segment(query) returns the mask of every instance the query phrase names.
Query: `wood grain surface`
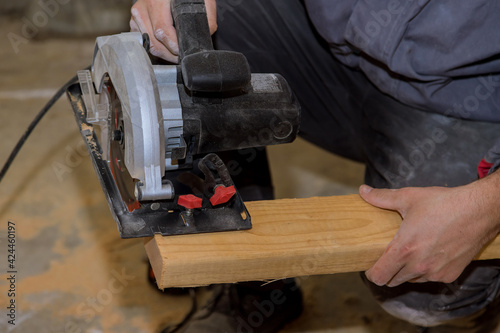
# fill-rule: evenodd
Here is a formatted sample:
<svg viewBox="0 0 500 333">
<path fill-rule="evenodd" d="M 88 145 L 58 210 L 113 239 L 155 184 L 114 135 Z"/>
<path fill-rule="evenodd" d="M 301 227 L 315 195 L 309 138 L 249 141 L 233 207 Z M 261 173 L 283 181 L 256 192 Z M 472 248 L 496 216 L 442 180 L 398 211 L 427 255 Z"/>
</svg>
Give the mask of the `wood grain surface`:
<svg viewBox="0 0 500 333">
<path fill-rule="evenodd" d="M 197 286 L 218 283 L 227 283 L 256 280 L 271 280 L 299 276 L 363 271 L 371 267 L 380 256 L 397 231 L 402 220 L 398 213 L 374 207 L 366 203 L 357 195 L 347 196 L 319 197 L 303 199 L 286 199 L 267 201 L 247 202 L 246 205 L 252 218 L 253 226 L 252 230 L 176 236 L 163 236 L 157 235 L 146 242 L 145 247 L 157 279 L 159 288 Z M 500 238 L 496 238 L 480 255 L 478 259 L 487 259 L 500 258 Z"/>
</svg>

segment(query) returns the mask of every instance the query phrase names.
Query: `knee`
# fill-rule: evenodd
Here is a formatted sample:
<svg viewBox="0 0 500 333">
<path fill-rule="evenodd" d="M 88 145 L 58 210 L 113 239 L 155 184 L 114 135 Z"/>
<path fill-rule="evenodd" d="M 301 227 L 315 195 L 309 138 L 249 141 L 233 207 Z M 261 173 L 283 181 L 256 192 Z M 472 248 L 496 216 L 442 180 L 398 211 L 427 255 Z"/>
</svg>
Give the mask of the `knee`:
<svg viewBox="0 0 500 333">
<path fill-rule="evenodd" d="M 363 279 L 378 302 L 385 311 L 394 316 L 418 326 L 431 327 L 441 325 L 446 325 L 466 321 L 479 315 L 487 309 L 494 307 L 496 311 L 500 305 L 500 266 L 473 267 L 458 280 L 451 284 L 435 283 L 425 283 L 421 284 L 407 283 L 393 288 L 376 286 L 363 277 Z M 481 266 L 479 263 L 471 266 Z"/>
</svg>

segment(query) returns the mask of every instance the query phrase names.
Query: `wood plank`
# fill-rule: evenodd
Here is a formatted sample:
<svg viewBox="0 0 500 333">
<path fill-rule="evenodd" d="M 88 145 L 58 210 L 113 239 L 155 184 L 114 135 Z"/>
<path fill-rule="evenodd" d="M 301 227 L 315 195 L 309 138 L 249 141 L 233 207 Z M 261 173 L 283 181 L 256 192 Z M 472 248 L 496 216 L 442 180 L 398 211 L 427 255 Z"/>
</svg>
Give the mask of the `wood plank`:
<svg viewBox="0 0 500 333">
<path fill-rule="evenodd" d="M 253 280 L 271 280 L 289 277 L 359 271 L 363 271 L 371 267 L 381 255 L 399 227 L 401 219 L 398 213 L 374 207 L 366 203 L 358 195 L 321 197 L 302 199 L 287 199 L 268 201 L 246 202 L 254 226 L 251 230 L 165 237 L 158 235 L 148 240 L 145 245 L 147 253 L 158 281 L 159 288 L 197 286 L 218 283 L 228 283 Z M 479 259 L 487 259 L 500 258 L 500 236 L 480 254 Z"/>
</svg>

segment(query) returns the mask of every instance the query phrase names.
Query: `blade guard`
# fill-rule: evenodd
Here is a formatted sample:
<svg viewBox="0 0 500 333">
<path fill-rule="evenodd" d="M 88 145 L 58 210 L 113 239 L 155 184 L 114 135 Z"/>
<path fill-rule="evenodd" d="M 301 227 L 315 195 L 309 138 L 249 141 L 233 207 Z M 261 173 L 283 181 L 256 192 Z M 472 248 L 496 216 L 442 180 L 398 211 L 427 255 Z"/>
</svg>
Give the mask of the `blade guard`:
<svg viewBox="0 0 500 333">
<path fill-rule="evenodd" d="M 140 195 L 142 200 L 163 199 L 171 199 L 173 195 L 172 187 L 161 183 L 165 170 L 165 143 L 162 111 L 157 82 L 150 59 L 142 45 L 143 41 L 141 33 L 123 33 L 118 35 L 106 36 L 97 38 L 92 70 L 92 77 L 98 94 L 102 94 L 105 80 L 109 77 L 121 102 L 125 136 L 124 149 L 125 165 L 132 178 L 137 179 L 137 191 Z M 107 119 L 97 119 L 102 123 Z"/>
</svg>

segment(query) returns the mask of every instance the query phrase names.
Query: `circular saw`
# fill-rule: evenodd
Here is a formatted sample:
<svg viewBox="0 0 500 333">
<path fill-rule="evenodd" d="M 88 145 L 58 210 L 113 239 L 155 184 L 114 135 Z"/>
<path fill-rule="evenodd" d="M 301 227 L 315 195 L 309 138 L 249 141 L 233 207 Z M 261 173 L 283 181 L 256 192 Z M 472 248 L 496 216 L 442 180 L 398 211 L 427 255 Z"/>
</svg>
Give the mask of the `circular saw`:
<svg viewBox="0 0 500 333">
<path fill-rule="evenodd" d="M 161 64 L 148 54 L 149 37 L 136 32 L 97 37 L 92 69 L 78 72 L 79 83 L 70 87 L 67 92 L 79 127 L 122 238 L 153 236 L 153 234 L 172 235 L 247 229 L 251 227 L 251 218 L 233 182 L 226 166 L 215 153 L 224 151 L 287 143 L 295 139 L 299 126 L 300 107 L 285 79 L 277 74 L 251 74 L 246 58 L 240 53 L 213 49 L 204 4 L 196 1 L 174 0 L 171 5 L 179 43 L 179 65 Z"/>
</svg>

